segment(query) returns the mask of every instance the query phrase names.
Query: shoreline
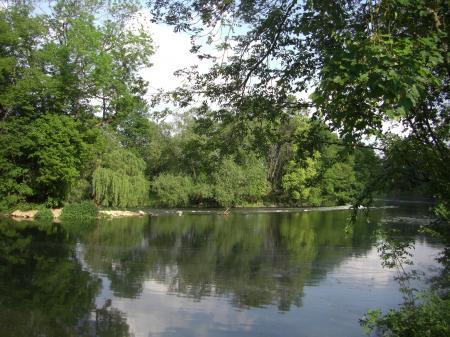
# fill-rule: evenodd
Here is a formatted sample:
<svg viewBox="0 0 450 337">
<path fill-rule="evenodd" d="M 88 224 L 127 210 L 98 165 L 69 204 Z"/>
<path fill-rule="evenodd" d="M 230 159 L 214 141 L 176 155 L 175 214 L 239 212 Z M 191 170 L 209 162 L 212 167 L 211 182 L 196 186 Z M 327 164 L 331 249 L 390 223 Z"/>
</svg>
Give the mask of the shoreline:
<svg viewBox="0 0 450 337">
<path fill-rule="evenodd" d="M 213 214 L 224 215 L 229 214 L 224 212 L 225 208 L 204 208 L 198 207 L 176 208 L 165 208 L 143 207 L 139 209 L 135 208 L 127 209 L 99 209 L 97 218 L 110 218 L 139 217 L 146 216 L 183 215 L 192 215 Z M 229 213 L 245 214 L 258 213 L 286 213 L 309 212 L 340 211 L 338 210 L 351 210 L 353 206 L 351 205 L 332 206 L 304 207 L 291 207 L 272 205 L 270 206 L 253 206 L 237 207 L 228 209 Z M 16 210 L 12 212 L 4 212 L 0 213 L 2 215 L 18 221 L 29 220 L 35 220 L 38 209 L 24 211 Z M 410 202 L 403 200 L 382 200 L 392 202 L 388 205 L 372 205 L 367 208 L 362 207 L 359 209 L 390 208 L 397 208 Z M 51 209 L 54 221 L 59 221 L 63 208 Z M 428 202 L 421 202 L 415 201 L 410 203 L 415 205 L 419 204 L 428 205 Z M 400 205 L 395 205 L 396 202 Z"/>
</svg>

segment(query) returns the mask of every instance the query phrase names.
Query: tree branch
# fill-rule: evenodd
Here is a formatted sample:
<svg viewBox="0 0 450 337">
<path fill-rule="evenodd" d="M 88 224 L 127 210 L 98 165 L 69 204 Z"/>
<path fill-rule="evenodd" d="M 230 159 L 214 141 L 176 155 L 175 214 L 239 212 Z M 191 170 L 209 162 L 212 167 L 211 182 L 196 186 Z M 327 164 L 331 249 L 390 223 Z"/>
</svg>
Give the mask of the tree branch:
<svg viewBox="0 0 450 337">
<path fill-rule="evenodd" d="M 298 2 L 295 0 L 291 2 L 291 3 L 287 9 L 278 28 L 277 32 L 275 36 L 272 41 L 270 46 L 264 54 L 250 69 L 241 85 L 241 88 L 242 92 L 244 91 L 250 78 L 255 70 L 261 65 L 264 61 L 274 50 L 277 44 L 277 40 L 278 40 L 283 30 L 283 27 L 286 22 L 289 15 L 292 9 L 295 5 Z"/>
</svg>

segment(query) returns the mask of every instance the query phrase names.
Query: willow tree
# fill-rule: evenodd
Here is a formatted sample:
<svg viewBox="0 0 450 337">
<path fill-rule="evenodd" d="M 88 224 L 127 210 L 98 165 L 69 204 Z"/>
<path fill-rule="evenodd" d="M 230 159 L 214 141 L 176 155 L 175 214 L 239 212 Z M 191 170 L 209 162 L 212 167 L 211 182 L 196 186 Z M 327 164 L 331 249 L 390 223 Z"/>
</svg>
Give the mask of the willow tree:
<svg viewBox="0 0 450 337">
<path fill-rule="evenodd" d="M 96 168 L 93 175 L 93 186 L 94 198 L 97 203 L 103 206 L 120 207 L 133 207 L 145 204 L 148 200 L 149 184 L 144 176 L 145 166 L 144 161 L 125 149 L 117 149 L 105 155 L 99 167 Z"/>
<path fill-rule="evenodd" d="M 147 24 L 139 2 L 134 0 L 115 1 L 101 0 L 71 1 L 65 0 L 46 1 L 41 0 L 25 1 L 6 0 L 1 2 L 0 11 L 0 207 L 12 207 L 21 202 L 46 202 L 48 206 L 57 206 L 67 201 L 82 201 L 90 187 L 86 182 L 91 176 L 95 155 L 102 152 L 97 142 L 98 125 L 107 124 L 128 131 L 123 125 L 130 117 L 138 114 L 143 120 L 147 110 L 144 98 L 148 83 L 142 78 L 140 69 L 150 66 L 150 58 L 153 52 L 151 37 L 145 28 Z"/>
</svg>

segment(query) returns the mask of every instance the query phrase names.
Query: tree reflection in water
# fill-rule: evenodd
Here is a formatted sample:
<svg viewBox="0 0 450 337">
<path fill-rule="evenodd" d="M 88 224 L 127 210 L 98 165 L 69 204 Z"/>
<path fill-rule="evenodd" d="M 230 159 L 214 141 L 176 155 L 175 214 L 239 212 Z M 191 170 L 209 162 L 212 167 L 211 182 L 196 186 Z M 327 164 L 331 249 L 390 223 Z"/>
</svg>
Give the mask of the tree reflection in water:
<svg viewBox="0 0 450 337">
<path fill-rule="evenodd" d="M 84 259 L 93 271 L 107 275 L 111 283 L 111 289 L 116 296 L 131 298 L 140 296 L 145 280 L 154 280 L 167 285 L 170 293 L 189 297 L 197 301 L 206 296 L 221 296 L 229 298 L 233 306 L 238 308 L 263 307 L 275 304 L 280 311 L 288 311 L 292 305 L 301 306 L 304 286 L 318 282 L 331 270 L 353 254 L 363 254 L 371 248 L 373 241 L 371 234 L 375 229 L 375 225 L 365 223 L 356 225 L 351 233 L 345 234 L 348 212 L 310 212 L 308 213 L 266 214 L 196 215 L 118 219 L 100 222 L 94 231 L 84 238 Z"/>
<path fill-rule="evenodd" d="M 47 337 L 74 336 L 113 336 L 122 337 L 131 336 L 125 317 L 119 310 L 109 307 L 95 308 L 94 301 L 101 287 L 99 279 L 83 269 L 76 255 L 75 240 L 70 240 L 61 226 L 48 224 L 42 225 L 30 222 L 16 222 L 0 218 L 0 336 L 43 336 Z"/>
</svg>

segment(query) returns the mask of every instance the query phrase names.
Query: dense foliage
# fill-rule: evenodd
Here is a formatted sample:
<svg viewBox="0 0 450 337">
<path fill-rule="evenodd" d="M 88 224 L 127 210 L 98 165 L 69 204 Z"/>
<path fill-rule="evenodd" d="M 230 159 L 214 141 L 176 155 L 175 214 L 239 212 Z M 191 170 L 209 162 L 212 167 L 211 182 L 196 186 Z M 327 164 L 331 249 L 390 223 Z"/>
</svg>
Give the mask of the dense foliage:
<svg viewBox="0 0 450 337">
<path fill-rule="evenodd" d="M 406 305 L 400 310 L 390 310 L 383 316 L 380 310 L 373 310 L 369 311 L 363 322 L 363 325 L 369 333 L 376 328 L 384 335 L 390 336 L 409 337 L 413 337 L 426 336 L 430 337 L 437 336 L 447 336 L 450 332 L 450 300 L 447 298 L 442 298 L 436 295 L 426 294 L 425 298 L 422 298 L 423 302 L 417 305 Z"/>
<path fill-rule="evenodd" d="M 88 201 L 84 201 L 84 202 L 68 204 L 63 208 L 61 215 L 61 221 L 65 222 L 69 222 L 84 221 L 95 218 L 97 215 L 97 210 L 96 205 L 92 202 Z"/>
<path fill-rule="evenodd" d="M 196 109 L 182 116 L 173 134 L 167 136 L 166 142 L 172 145 L 161 153 L 165 160 L 164 169 L 156 178 L 152 179 L 152 190 L 161 204 L 169 206 L 204 205 L 228 207 L 262 203 L 311 206 L 347 204 L 353 201 L 362 191 L 367 181 L 378 170 L 378 160 L 373 151 L 360 147 L 350 151 L 340 139 L 326 128 L 324 124 L 310 119 L 302 112 L 292 113 L 293 117 L 273 120 L 251 121 L 230 120 L 226 121 L 217 121 L 213 118 L 217 112 L 210 111 L 206 117 Z M 314 161 L 315 169 L 307 184 L 301 184 L 301 173 Z M 316 191 L 313 198 L 300 197 L 300 194 L 308 194 L 311 188 Z"/>
<path fill-rule="evenodd" d="M 192 35 L 192 51 L 202 59 L 213 61 L 210 69 L 202 75 L 197 68 L 178 72 L 187 76 L 189 87 L 181 87 L 168 95 L 181 106 L 190 106 L 198 93 L 203 103 L 200 108 L 193 108 L 171 125 L 150 120 L 150 109 L 146 100 L 147 83 L 140 74 L 141 68 L 150 66 L 153 47 L 139 1 L 109 1 L 103 0 L 69 1 L 58 0 L 41 7 L 38 1 L 10 1 L 0 7 L 0 208 L 11 208 L 23 203 L 37 203 L 52 207 L 89 200 L 108 207 L 133 207 L 147 204 L 180 207 L 201 205 L 228 207 L 262 203 L 301 206 L 369 204 L 374 193 L 406 189 L 422 195 L 433 196 L 439 203 L 434 234 L 443 239 L 448 231 L 448 214 L 450 207 L 450 150 L 448 20 L 449 3 L 443 0 L 247 1 L 208 1 L 186 0 L 150 1 L 149 6 L 154 22 L 164 22 Z M 443 309 L 435 300 L 418 307 L 407 307 L 375 321 L 387 335 L 401 329 L 391 324 L 393 319 L 404 327 L 403 315 L 415 317 L 425 310 Z M 412 319 L 419 332 L 427 321 Z M 212 111 L 208 106 L 212 101 L 221 107 Z M 395 125 L 401 129 L 401 135 L 390 132 Z M 308 89 L 314 92 L 305 99 Z M 214 32 L 230 32 L 219 36 Z"/>
<path fill-rule="evenodd" d="M 24 117 L 11 118 L 4 121 L 0 124 L 1 131 L 0 136 L 2 146 L 0 150 L 0 171 L 1 193 L 4 197 L 3 203 L 16 203 L 25 199 L 37 202 L 45 202 L 52 206 L 58 205 L 67 195 L 73 182 L 78 178 L 82 170 L 94 159 L 92 145 L 95 136 L 89 131 L 83 132 L 81 124 L 68 116 L 52 114 L 44 114 L 35 119 Z"/>
<path fill-rule="evenodd" d="M 450 130 L 449 103 L 450 63 L 448 46 L 449 2 L 444 0 L 400 0 L 298 1 L 292 0 L 270 1 L 217 1 L 173 0 L 169 1 L 148 1 L 156 21 L 173 25 L 175 30 L 190 33 L 193 43 L 192 50 L 202 59 L 213 60 L 213 68 L 202 74 L 197 67 L 180 72 L 190 79 L 189 87 L 182 87 L 170 94 L 186 106 L 200 93 L 206 107 L 211 101 L 228 107 L 221 117 L 253 120 L 264 117 L 272 119 L 292 107 L 312 106 L 316 117 L 323 120 L 341 135 L 346 144 L 354 144 L 366 137 L 371 137 L 382 152 L 381 168 L 367 182 L 355 204 L 370 204 L 373 193 L 388 189 L 411 190 L 422 195 L 431 195 L 439 201 L 437 226 L 433 226 L 435 235 L 445 239 L 449 227 L 447 214 L 450 207 L 450 176 L 447 171 L 450 160 Z M 323 157 L 323 152 L 312 151 L 295 163 L 290 160 L 288 170 L 282 179 L 282 185 L 294 199 L 317 204 L 322 189 L 315 177 L 324 177 L 327 194 L 338 200 L 349 199 L 348 187 L 342 190 L 343 185 L 358 185 L 361 177 L 358 172 L 346 176 L 341 174 L 352 160 L 340 162 L 326 174 L 318 161 Z M 448 335 L 448 302 L 444 298 L 419 304 L 405 305 L 398 311 L 393 311 L 374 320 L 374 325 L 383 336 L 435 335 Z M 448 280 L 448 240 L 444 239 L 446 247 L 442 261 L 447 272 L 440 280 Z M 301 99 L 308 88 L 313 90 L 309 100 Z M 401 136 L 392 132 L 395 126 L 401 130 Z M 364 171 L 368 165 L 355 165 Z M 329 186 L 331 180 L 337 186 Z M 448 293 L 448 285 L 443 296 Z"/>
<path fill-rule="evenodd" d="M 134 207 L 148 204 L 172 207 L 198 205 L 226 207 L 266 203 L 280 203 L 288 205 L 328 205 L 348 203 L 355 199 L 374 170 L 359 171 L 358 163 L 336 135 L 329 131 L 324 123 L 311 120 L 304 109 L 280 107 L 269 119 L 264 99 L 258 108 L 259 120 L 226 118 L 234 109 L 216 110 L 192 109 L 172 124 L 157 123 L 149 119 L 149 107 L 144 99 L 147 83 L 139 76 L 139 68 L 150 65 L 152 50 L 151 38 L 143 25 L 137 28 L 129 23 L 134 19 L 144 22 L 145 18 L 139 16 L 140 5 L 134 2 L 85 1 L 81 2 L 55 1 L 44 11 L 33 2 L 12 3 L 0 11 L 1 68 L 0 123 L 0 192 L 2 207 L 6 208 L 25 202 L 44 203 L 48 206 L 58 206 L 93 199 L 99 206 Z M 241 106 L 243 114 L 253 113 L 253 107 Z M 364 162 L 367 156 L 361 152 L 359 162 Z M 93 13 L 104 13 L 107 20 Z"/>
<path fill-rule="evenodd" d="M 146 204 L 148 197 L 148 183 L 144 176 L 145 164 L 143 160 L 135 156 L 133 153 L 123 149 L 117 149 L 104 155 L 100 164 L 94 172 L 92 177 L 94 198 L 97 203 L 104 206 L 123 207 L 131 207 Z"/>
<path fill-rule="evenodd" d="M 447 164 L 450 159 L 449 140 L 450 140 L 448 107 L 449 89 L 448 19 L 449 7 L 448 1 L 405 0 L 295 1 L 217 1 L 173 0 L 148 2 L 156 21 L 173 25 L 175 30 L 186 32 L 192 36 L 193 50 L 200 58 L 214 61 L 211 70 L 201 74 L 197 68 L 182 71 L 190 81 L 188 87 L 182 87 L 171 94 L 184 104 L 189 104 L 196 96 L 192 93 L 201 93 L 205 106 L 212 101 L 228 107 L 220 116 L 248 119 L 279 116 L 289 108 L 311 106 L 315 108 L 315 115 L 328 121 L 348 143 L 354 143 L 366 136 L 375 136 L 382 149 L 397 156 L 394 160 L 402 164 L 391 170 L 389 162 L 378 182 L 390 181 L 389 176 L 413 167 L 416 172 L 415 183 L 431 182 L 434 186 L 433 194 L 446 201 L 450 194 Z M 390 130 L 397 123 L 408 137 L 399 146 Z M 314 90 L 308 101 L 304 94 L 307 89 Z M 377 189 L 385 188 L 379 183 Z"/>
<path fill-rule="evenodd" d="M 84 1 L 58 1 L 50 3 L 47 11 L 42 12 L 40 5 L 34 2 L 10 2 L 0 10 L 0 128 L 0 194 L 2 207 L 8 207 L 21 202 L 44 202 L 51 207 L 61 205 L 70 194 L 73 200 L 83 198 L 87 194 L 80 181 L 90 181 L 96 159 L 104 149 L 98 124 L 115 124 L 132 112 L 139 114 L 146 110 L 142 99 L 146 85 L 138 72 L 140 67 L 149 65 L 149 57 L 152 53 L 151 38 L 141 27 L 131 30 L 127 25 L 130 19 L 138 15 L 139 7 L 135 2 Z"/>
<path fill-rule="evenodd" d="M 164 173 L 155 178 L 153 184 L 153 188 L 157 195 L 160 203 L 164 206 L 170 207 L 174 207 L 178 206 L 181 207 L 189 205 L 189 198 L 193 184 L 191 178 L 188 176 L 180 175 L 176 175 L 169 173 Z"/>
</svg>

